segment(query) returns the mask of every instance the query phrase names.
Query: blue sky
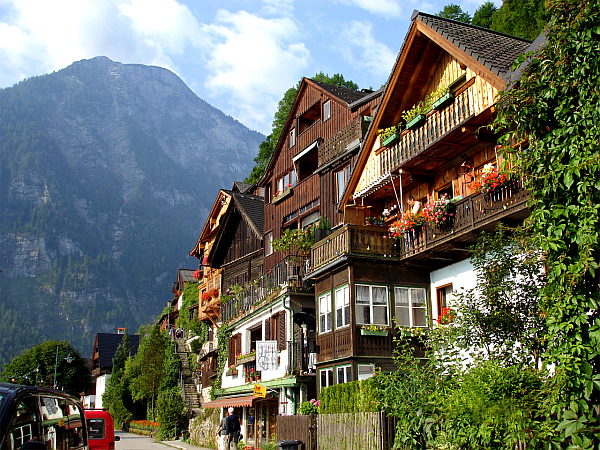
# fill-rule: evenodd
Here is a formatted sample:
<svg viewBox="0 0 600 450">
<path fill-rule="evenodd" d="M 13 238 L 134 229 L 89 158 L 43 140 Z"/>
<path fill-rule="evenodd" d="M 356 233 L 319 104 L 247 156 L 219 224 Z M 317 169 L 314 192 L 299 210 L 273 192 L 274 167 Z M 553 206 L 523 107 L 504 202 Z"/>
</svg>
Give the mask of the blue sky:
<svg viewBox="0 0 600 450">
<path fill-rule="evenodd" d="M 486 0 L 295 0 L 200 0 L 0 0 L 0 87 L 8 87 L 27 77 L 48 73 L 65 67 L 75 61 L 102 55 L 123 63 L 138 63 L 165 67 L 176 73 L 198 96 L 250 128 L 268 135 L 277 104 L 284 92 L 303 76 L 311 76 L 320 71 L 329 74 L 340 73 L 363 88 L 378 88 L 385 82 L 408 29 L 413 9 L 434 14 L 450 3 L 456 3 L 471 14 Z"/>
</svg>

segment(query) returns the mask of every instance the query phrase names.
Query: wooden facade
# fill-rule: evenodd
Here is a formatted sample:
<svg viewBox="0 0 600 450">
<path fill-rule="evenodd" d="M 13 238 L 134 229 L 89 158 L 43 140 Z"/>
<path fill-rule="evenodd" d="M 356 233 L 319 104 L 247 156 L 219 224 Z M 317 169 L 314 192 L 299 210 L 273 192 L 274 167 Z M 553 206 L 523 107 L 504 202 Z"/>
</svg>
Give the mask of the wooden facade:
<svg viewBox="0 0 600 450">
<path fill-rule="evenodd" d="M 265 173 L 257 185 L 265 190 L 264 229 L 266 250 L 264 266 L 269 269 L 285 256 L 277 252 L 269 254 L 269 239 L 279 239 L 283 230 L 287 228 L 301 228 L 306 225 L 306 221 L 329 213 L 334 216 L 332 204 L 337 203 L 332 176 L 328 175 L 323 180 L 323 175 L 315 173 L 319 167 L 332 159 L 331 155 L 324 154 L 319 150 L 321 146 L 343 129 L 355 119 L 371 115 L 380 96 L 357 92 L 307 79 L 304 79 L 274 153 Z M 332 155 L 336 148 L 331 146 Z M 347 102 L 351 95 L 353 102 Z M 364 97 L 369 100 L 360 102 Z M 359 129 L 362 122 L 358 122 Z"/>
<path fill-rule="evenodd" d="M 360 368 L 366 364 L 391 370 L 395 335 L 394 318 L 405 327 L 431 327 L 431 317 L 438 309 L 437 300 L 431 298 L 430 273 L 467 257 L 466 248 L 475 242 L 480 232 L 494 229 L 499 221 L 518 224 L 530 213 L 527 204 L 528 195 L 519 179 L 486 193 L 477 193 L 473 186 L 486 163 L 498 167 L 501 162 L 495 136 L 489 127 L 495 116 L 494 104 L 499 90 L 505 86 L 495 67 L 503 65 L 507 72 L 512 58 L 527 47 L 526 42 L 449 20 L 419 13 L 413 17 L 413 22 L 372 124 L 365 137 L 363 149 L 356 160 L 356 166 L 338 207 L 344 224 L 312 247 L 309 278 L 315 281 L 318 326 L 317 344 L 320 351 L 317 359 L 320 387 L 348 380 L 347 370 L 351 370 L 353 380 L 361 378 Z M 392 237 L 388 230 L 391 223 L 409 209 L 407 199 L 410 195 L 423 205 L 444 196 L 453 200 L 454 211 L 450 220 L 442 225 L 425 224 L 397 238 Z M 404 127 L 403 114 L 441 88 L 448 88 L 448 100 L 430 109 L 415 128 Z M 498 41 L 497 56 L 507 51 L 506 60 L 501 62 L 481 56 L 476 62 L 467 50 L 471 34 Z M 399 124 L 401 129 L 395 141 L 383 143 L 377 131 Z M 365 218 L 381 216 L 382 226 L 367 226 Z"/>
</svg>

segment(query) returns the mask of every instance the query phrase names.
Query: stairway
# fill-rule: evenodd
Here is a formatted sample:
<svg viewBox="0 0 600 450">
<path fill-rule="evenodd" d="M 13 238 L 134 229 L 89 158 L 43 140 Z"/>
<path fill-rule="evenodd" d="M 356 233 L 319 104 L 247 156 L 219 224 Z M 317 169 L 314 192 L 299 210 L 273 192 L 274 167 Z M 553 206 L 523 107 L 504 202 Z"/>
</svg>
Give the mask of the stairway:
<svg viewBox="0 0 600 450">
<path fill-rule="evenodd" d="M 190 367 L 188 361 L 188 352 L 184 339 L 175 339 L 177 349 L 177 353 L 181 362 L 181 387 L 189 412 L 192 414 L 201 407 L 199 398 L 194 381 L 192 380 Z"/>
</svg>

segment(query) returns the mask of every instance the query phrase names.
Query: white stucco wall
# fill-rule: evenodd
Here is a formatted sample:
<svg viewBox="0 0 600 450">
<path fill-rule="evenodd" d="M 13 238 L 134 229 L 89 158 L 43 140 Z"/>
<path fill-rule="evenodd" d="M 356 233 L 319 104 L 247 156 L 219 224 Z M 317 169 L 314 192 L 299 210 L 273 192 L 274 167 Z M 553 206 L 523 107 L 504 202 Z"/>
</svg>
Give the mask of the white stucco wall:
<svg viewBox="0 0 600 450">
<path fill-rule="evenodd" d="M 288 371 L 289 355 L 290 350 L 289 341 L 291 341 L 291 315 L 289 310 L 284 309 L 281 298 L 277 301 L 271 303 L 269 308 L 256 313 L 246 320 L 241 323 L 234 329 L 233 334 L 241 333 L 242 337 L 242 354 L 249 352 L 251 344 L 250 335 L 250 330 L 256 328 L 258 324 L 262 324 L 262 335 L 264 340 L 265 332 L 265 327 L 264 323 L 266 319 L 281 311 L 285 311 L 285 316 L 286 324 L 285 328 L 287 345 L 285 350 L 279 351 L 279 363 L 277 368 L 261 372 L 261 381 L 267 381 L 284 377 Z M 246 384 L 243 369 L 243 364 L 237 366 L 238 376 L 227 376 L 226 373 L 231 363 L 228 361 L 224 370 L 222 381 L 222 388 L 227 388 Z M 285 306 L 289 307 L 289 297 L 285 297 Z"/>
<path fill-rule="evenodd" d="M 432 309 L 432 317 L 437 318 L 440 313 L 437 306 L 437 301 L 436 288 L 452 283 L 453 291 L 459 291 L 462 289 L 470 289 L 476 287 L 476 274 L 470 261 L 467 259 L 434 271 L 430 272 L 430 283 L 431 289 L 430 294 Z M 448 306 L 452 305 L 451 299 Z"/>
<path fill-rule="evenodd" d="M 106 389 L 107 382 L 110 378 L 110 374 L 106 375 L 102 375 L 96 378 L 96 397 L 95 395 L 96 401 L 95 408 L 99 409 L 103 408 L 102 397 Z"/>
</svg>

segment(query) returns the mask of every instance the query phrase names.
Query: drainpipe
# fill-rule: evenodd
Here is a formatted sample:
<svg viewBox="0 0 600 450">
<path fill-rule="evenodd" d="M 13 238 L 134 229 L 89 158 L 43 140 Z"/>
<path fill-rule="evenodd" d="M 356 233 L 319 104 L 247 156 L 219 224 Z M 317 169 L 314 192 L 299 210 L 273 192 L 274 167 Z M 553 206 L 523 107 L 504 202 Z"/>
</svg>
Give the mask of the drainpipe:
<svg viewBox="0 0 600 450">
<path fill-rule="evenodd" d="M 294 319 L 293 321 L 294 316 L 294 312 L 292 308 L 286 306 L 285 302 L 286 298 L 284 297 L 282 300 L 282 307 L 290 312 L 290 322 L 291 340 L 290 349 L 289 349 L 291 357 L 290 358 L 290 365 L 292 369 L 294 366 Z M 286 387 L 281 387 L 282 390 L 286 398 L 291 401 L 292 409 L 292 415 L 296 415 L 295 407 L 295 403 L 294 396 L 288 396 Z"/>
</svg>

